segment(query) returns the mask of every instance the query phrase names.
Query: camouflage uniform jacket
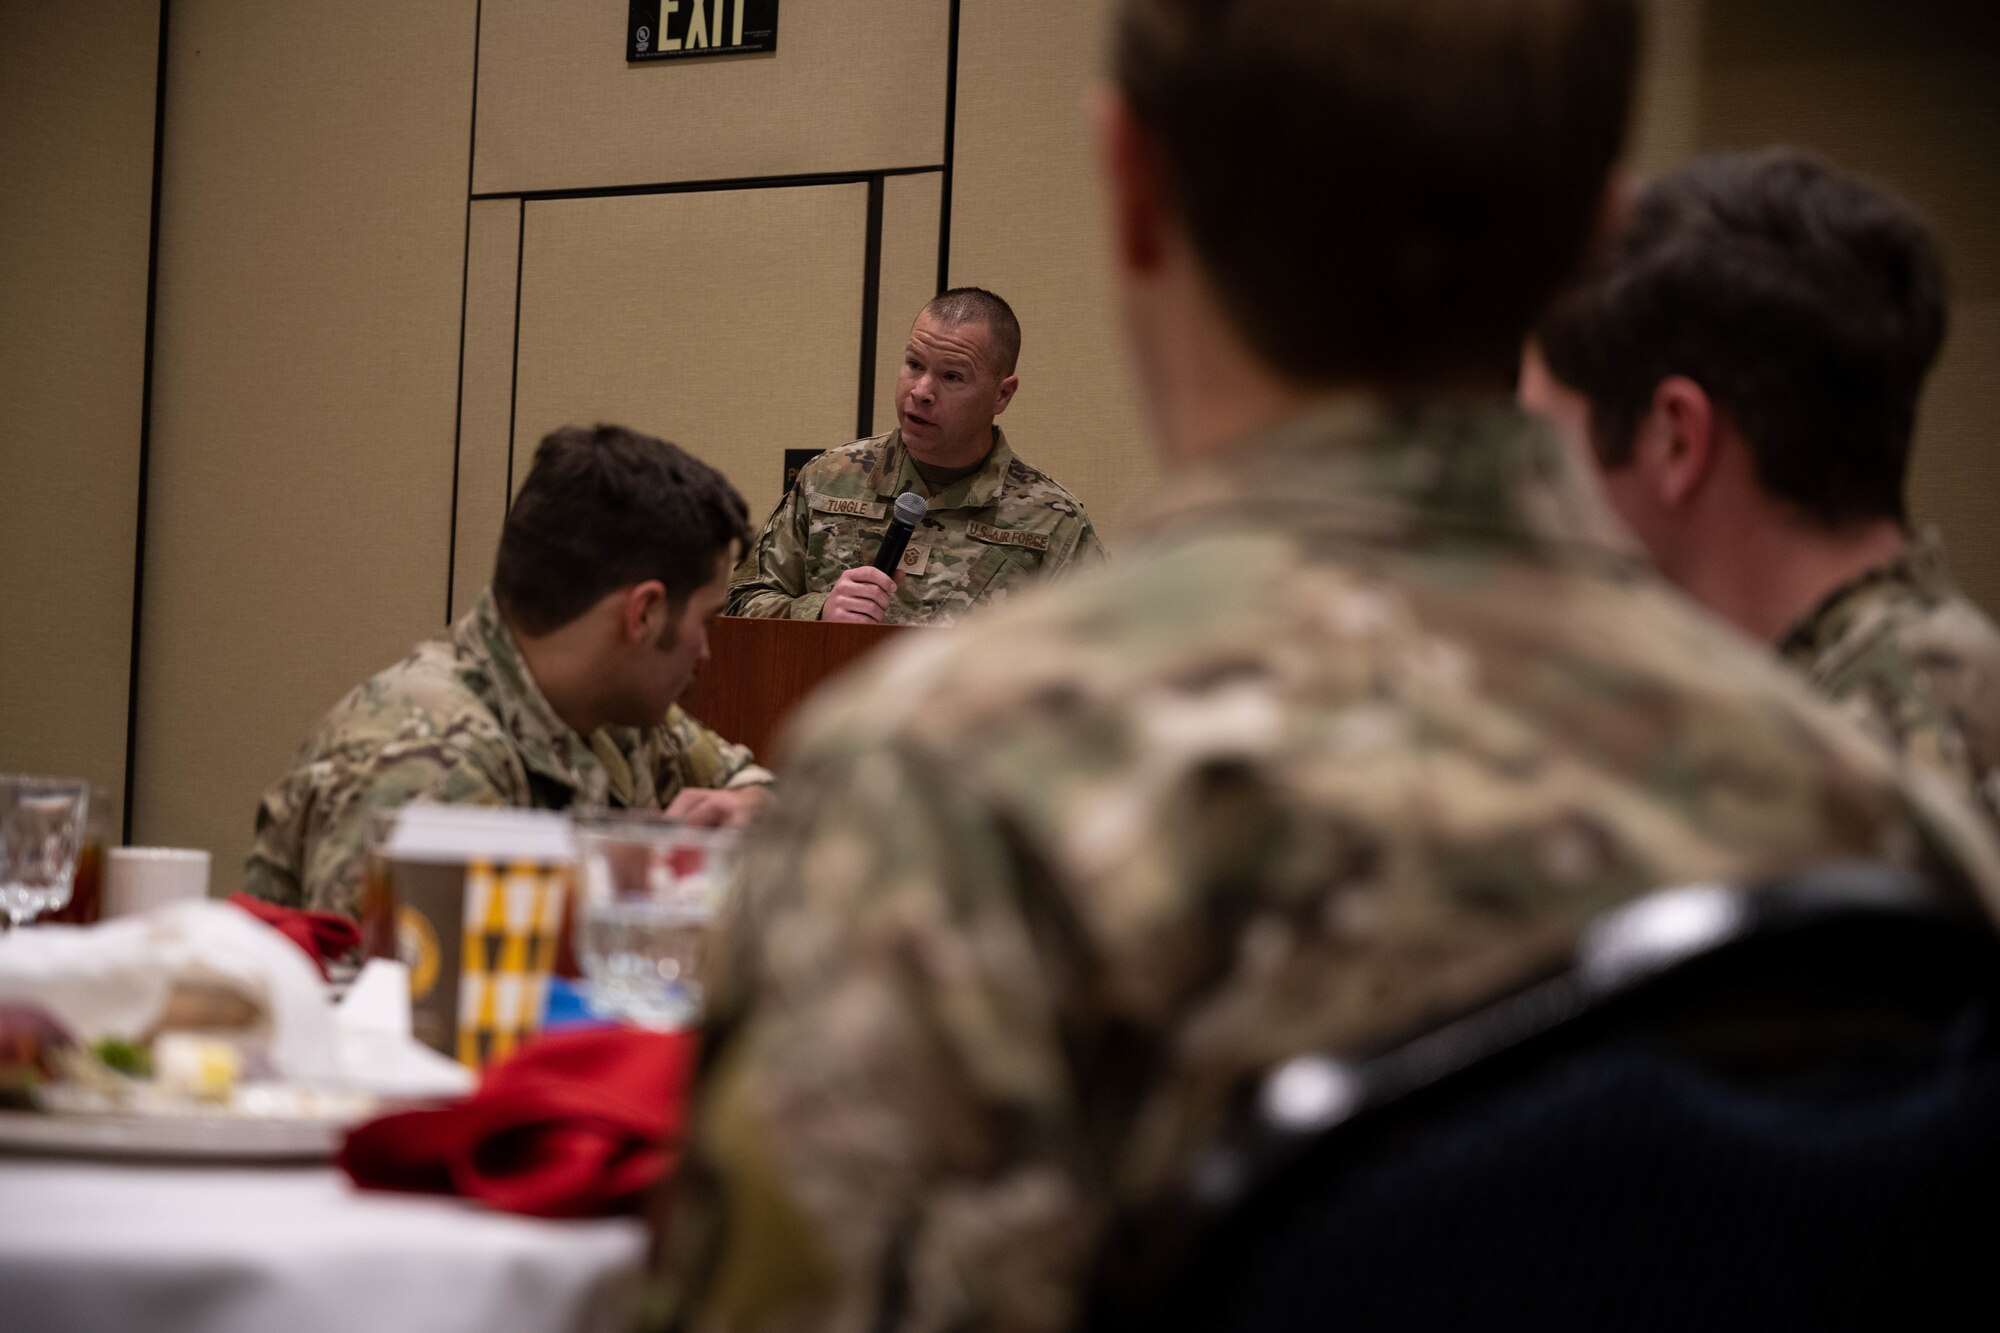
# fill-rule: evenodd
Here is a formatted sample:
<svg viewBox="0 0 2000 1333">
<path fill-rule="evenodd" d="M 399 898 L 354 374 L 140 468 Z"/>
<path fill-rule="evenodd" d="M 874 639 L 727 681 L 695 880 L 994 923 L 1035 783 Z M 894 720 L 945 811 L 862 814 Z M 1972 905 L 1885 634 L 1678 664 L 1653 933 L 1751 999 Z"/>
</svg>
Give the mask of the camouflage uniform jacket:
<svg viewBox="0 0 2000 1333">
<path fill-rule="evenodd" d="M 1949 577 L 1941 544 L 1933 532 L 1914 537 L 1901 556 L 1866 573 L 1830 594 L 1780 641 L 1780 653 L 1851 714 L 1902 751 L 1937 765 L 1972 793 L 1985 810 L 2000 818 L 2000 628 L 1958 591 Z"/>
<path fill-rule="evenodd" d="M 662 809 L 685 787 L 734 787 L 772 780 L 745 748 L 720 738 L 675 707 L 657 728 L 602 728 L 586 742 L 561 721 L 538 688 L 488 593 L 449 630 L 351 691 L 314 727 L 289 771 L 260 798 L 244 888 L 268 901 L 353 914 L 359 904 L 370 812 L 393 809 L 419 798 L 454 803 L 560 810 L 573 804 Z"/>
<path fill-rule="evenodd" d="M 1354 1053 L 1482 1002 L 1568 955 L 1580 927 L 1609 907 L 1663 885 L 1753 878 L 1825 858 L 1884 856 L 1936 872 L 1951 892 L 2000 903 L 2000 856 L 1978 818 L 1931 774 L 1903 777 L 1889 753 L 1843 721 L 1780 664 L 1667 589 L 1626 548 L 1576 460 L 1502 406 L 1401 412 L 1355 406 L 1302 417 L 1175 488 L 1138 556 L 893 651 L 816 703 L 793 739 L 784 797 L 752 846 L 715 956 L 701 1101 L 671 1214 L 657 1314 L 694 1330 L 1057 1330 L 1072 1327 L 1076 1296 L 1107 1218 L 1176 1184 L 1247 1081 L 1308 1049 Z"/>
<path fill-rule="evenodd" d="M 1065 570 L 1102 564 L 1104 552 L 1085 510 L 1063 487 L 1013 454 L 1003 433 L 995 426 L 993 447 L 980 470 L 931 497 L 897 431 L 833 448 L 807 464 L 733 575 L 727 613 L 740 616 L 818 619 L 827 593 L 842 573 L 872 559 L 889 524 L 894 498 L 910 489 L 929 498 L 929 512 L 899 565 L 901 584 L 886 613 L 887 623 L 937 623 Z"/>
</svg>

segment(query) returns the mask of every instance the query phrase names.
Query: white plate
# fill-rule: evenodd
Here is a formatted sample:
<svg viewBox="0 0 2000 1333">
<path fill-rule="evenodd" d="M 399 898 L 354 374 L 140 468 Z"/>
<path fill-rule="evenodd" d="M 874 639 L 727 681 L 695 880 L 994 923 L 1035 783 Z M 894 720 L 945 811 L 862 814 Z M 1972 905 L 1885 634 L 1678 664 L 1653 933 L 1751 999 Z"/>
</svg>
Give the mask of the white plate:
<svg viewBox="0 0 2000 1333">
<path fill-rule="evenodd" d="M 322 1161 L 334 1156 L 347 1129 L 377 1112 L 374 1099 L 351 1094 L 295 1094 L 290 1090 L 268 1090 L 261 1099 L 256 1088 L 239 1089 L 237 1103 L 227 1107 L 179 1106 L 171 1108 L 20 1111 L 0 1111 L 0 1150 L 43 1152 L 133 1158 L 161 1158 L 236 1161 Z"/>
</svg>

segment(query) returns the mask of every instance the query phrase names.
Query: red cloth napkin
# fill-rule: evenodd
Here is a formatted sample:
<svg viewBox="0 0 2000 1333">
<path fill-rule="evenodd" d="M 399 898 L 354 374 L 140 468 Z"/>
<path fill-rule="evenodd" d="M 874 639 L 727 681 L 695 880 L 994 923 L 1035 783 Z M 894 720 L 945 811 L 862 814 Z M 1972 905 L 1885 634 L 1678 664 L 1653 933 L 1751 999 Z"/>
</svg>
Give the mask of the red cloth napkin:
<svg viewBox="0 0 2000 1333">
<path fill-rule="evenodd" d="M 553 1034 L 539 1039 L 488 1071 L 472 1097 L 444 1108 L 403 1112 L 372 1121 L 348 1133 L 338 1163 L 362 1188 L 415 1192 L 459 1193 L 499 1210 L 545 1217 L 577 1217 L 636 1211 L 678 1159 L 685 1106 L 697 1045 L 694 1035 L 607 1028 Z"/>
<path fill-rule="evenodd" d="M 282 907 L 240 892 L 231 896 L 228 901 L 281 932 L 307 952 L 319 967 L 323 977 L 327 974 L 327 962 L 344 956 L 361 946 L 360 927 L 352 920 L 340 914 Z"/>
</svg>

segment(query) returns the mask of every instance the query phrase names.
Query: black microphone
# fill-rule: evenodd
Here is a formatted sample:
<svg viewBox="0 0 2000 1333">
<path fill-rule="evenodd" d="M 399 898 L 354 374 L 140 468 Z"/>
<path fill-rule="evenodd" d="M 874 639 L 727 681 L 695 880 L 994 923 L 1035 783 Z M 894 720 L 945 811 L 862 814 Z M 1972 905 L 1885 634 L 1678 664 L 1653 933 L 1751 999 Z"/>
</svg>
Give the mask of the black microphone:
<svg viewBox="0 0 2000 1333">
<path fill-rule="evenodd" d="M 916 527 L 927 514 L 927 502 L 914 492 L 905 492 L 896 499 L 891 523 L 874 558 L 870 563 L 871 567 L 893 577 Z"/>
</svg>

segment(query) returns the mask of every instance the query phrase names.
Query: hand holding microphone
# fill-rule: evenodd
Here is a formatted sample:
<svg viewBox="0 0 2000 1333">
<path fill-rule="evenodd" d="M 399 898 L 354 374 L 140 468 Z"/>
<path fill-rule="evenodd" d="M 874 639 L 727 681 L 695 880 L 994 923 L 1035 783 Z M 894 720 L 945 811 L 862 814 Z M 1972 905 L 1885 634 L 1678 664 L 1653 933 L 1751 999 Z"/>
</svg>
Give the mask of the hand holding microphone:
<svg viewBox="0 0 2000 1333">
<path fill-rule="evenodd" d="M 927 512 L 927 502 L 913 492 L 905 492 L 897 498 L 890 526 L 871 563 L 845 571 L 829 591 L 819 619 L 830 622 L 881 623 L 896 589 L 895 571 L 916 528 Z"/>
</svg>

